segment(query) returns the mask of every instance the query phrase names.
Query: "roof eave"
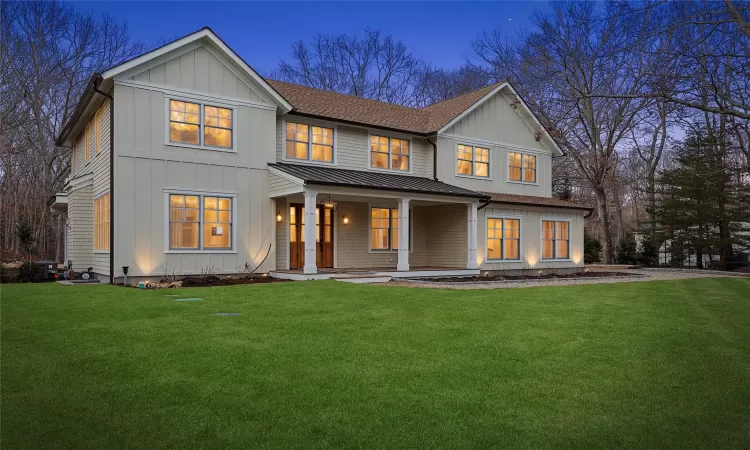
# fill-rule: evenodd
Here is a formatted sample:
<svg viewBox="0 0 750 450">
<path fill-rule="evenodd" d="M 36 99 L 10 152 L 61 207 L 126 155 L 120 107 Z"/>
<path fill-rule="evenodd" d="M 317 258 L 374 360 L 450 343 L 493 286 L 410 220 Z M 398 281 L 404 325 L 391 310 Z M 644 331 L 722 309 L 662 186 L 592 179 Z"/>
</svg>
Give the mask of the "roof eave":
<svg viewBox="0 0 750 450">
<path fill-rule="evenodd" d="M 571 209 L 589 211 L 593 211 L 594 208 L 582 205 L 548 205 L 529 202 L 512 201 L 496 200 L 491 199 L 490 203 L 508 204 L 511 205 L 528 206 L 544 208 Z"/>
<path fill-rule="evenodd" d="M 301 112 L 293 109 L 286 114 L 314 119 L 330 121 L 345 124 L 388 131 L 414 135 L 422 137 L 426 137 L 435 133 L 398 128 L 390 127 L 363 122 L 349 120 L 336 118 L 329 116 L 325 116 L 314 114 Z"/>
</svg>

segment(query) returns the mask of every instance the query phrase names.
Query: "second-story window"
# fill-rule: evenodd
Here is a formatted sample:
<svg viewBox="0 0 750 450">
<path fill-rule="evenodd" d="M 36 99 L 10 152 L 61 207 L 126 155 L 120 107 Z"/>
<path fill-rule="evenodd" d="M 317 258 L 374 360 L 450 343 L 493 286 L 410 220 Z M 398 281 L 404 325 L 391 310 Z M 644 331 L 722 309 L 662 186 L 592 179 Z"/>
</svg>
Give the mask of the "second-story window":
<svg viewBox="0 0 750 450">
<path fill-rule="evenodd" d="M 169 123 L 169 136 L 170 142 L 217 148 L 231 149 L 233 145 L 233 111 L 228 108 L 176 100 L 170 100 Z"/>
<path fill-rule="evenodd" d="M 536 166 L 536 156 L 532 155 L 515 152 L 511 152 L 508 154 L 509 162 L 509 173 L 508 180 L 518 182 L 536 183 L 537 179 Z"/>
<path fill-rule="evenodd" d="M 459 175 L 470 176 L 485 178 L 489 178 L 489 150 L 488 148 L 459 144 L 457 155 L 457 172 Z"/>
<path fill-rule="evenodd" d="M 333 129 L 296 123 L 286 122 L 286 159 L 294 159 L 333 163 L 333 158 L 334 147 L 333 140 Z"/>
<path fill-rule="evenodd" d="M 410 141 L 402 139 L 371 135 L 370 141 L 371 167 L 376 168 L 403 171 L 408 171 L 410 167 L 409 165 L 410 153 Z"/>
</svg>

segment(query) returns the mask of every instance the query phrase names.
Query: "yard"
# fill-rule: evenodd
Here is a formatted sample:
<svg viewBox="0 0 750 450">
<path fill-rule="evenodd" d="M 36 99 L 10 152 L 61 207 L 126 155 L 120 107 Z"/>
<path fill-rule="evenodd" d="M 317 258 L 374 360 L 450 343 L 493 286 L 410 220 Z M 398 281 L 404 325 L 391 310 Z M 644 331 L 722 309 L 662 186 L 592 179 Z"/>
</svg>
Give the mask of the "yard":
<svg viewBox="0 0 750 450">
<path fill-rule="evenodd" d="M 228 448 L 417 448 L 560 447 L 750 448 L 750 279 L 711 278 L 691 280 L 495 290 L 465 291 L 353 285 L 329 281 L 150 291 L 104 286 L 2 285 L 2 398 L 1 433 L 3 448 Z M 177 302 L 166 294 L 199 297 L 202 301 Z M 222 311 L 240 316 L 213 316 Z"/>
</svg>

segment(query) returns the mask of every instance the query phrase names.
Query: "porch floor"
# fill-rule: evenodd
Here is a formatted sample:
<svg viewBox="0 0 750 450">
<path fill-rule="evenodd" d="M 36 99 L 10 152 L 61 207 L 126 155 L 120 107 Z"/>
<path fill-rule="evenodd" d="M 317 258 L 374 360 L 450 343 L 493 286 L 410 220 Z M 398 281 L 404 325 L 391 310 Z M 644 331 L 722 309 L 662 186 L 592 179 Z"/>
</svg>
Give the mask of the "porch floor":
<svg viewBox="0 0 750 450">
<path fill-rule="evenodd" d="M 278 278 L 294 280 L 313 280 L 334 279 L 342 281 L 359 282 L 384 282 L 388 281 L 392 278 L 418 278 L 479 275 L 480 271 L 475 269 L 435 267 L 412 267 L 407 271 L 399 271 L 392 267 L 383 267 L 379 268 L 352 268 L 348 269 L 338 268 L 318 268 L 316 274 L 304 274 L 302 269 L 272 271 L 271 275 Z"/>
</svg>

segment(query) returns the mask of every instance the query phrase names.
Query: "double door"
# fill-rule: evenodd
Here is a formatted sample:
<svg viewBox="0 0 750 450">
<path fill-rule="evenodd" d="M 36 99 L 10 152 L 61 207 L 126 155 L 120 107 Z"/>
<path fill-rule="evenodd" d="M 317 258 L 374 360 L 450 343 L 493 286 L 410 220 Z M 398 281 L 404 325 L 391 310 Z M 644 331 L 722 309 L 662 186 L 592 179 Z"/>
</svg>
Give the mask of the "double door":
<svg viewBox="0 0 750 450">
<path fill-rule="evenodd" d="M 333 209 L 320 206 L 316 206 L 316 266 L 319 268 L 333 268 L 333 256 L 334 252 L 333 239 Z M 305 246 L 304 237 L 304 204 L 291 204 L 289 215 L 290 263 L 290 269 L 302 269 L 304 266 L 304 250 Z"/>
</svg>

